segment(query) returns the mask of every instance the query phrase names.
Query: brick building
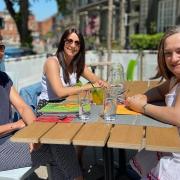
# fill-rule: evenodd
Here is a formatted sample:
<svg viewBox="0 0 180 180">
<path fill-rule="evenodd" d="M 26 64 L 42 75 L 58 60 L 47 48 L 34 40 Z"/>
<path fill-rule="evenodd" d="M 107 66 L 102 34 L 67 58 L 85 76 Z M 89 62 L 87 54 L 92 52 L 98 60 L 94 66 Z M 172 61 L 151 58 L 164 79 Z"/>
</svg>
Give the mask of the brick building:
<svg viewBox="0 0 180 180">
<path fill-rule="evenodd" d="M 19 36 L 19 34 L 17 30 L 16 25 L 14 21 L 7 10 L 0 12 L 0 18 L 1 16 L 4 20 L 4 28 L 0 30 L 3 37 L 5 43 L 10 44 L 12 44 L 19 45 L 20 41 Z M 32 32 L 32 35 L 34 39 L 38 39 L 42 36 L 46 35 L 49 32 L 51 32 L 54 24 L 54 17 L 51 17 L 47 19 L 46 20 L 41 22 L 37 22 L 34 15 L 30 15 L 28 24 L 29 28 Z"/>
<path fill-rule="evenodd" d="M 53 27 L 55 23 L 55 17 L 51 17 L 43 21 L 39 22 L 38 23 L 38 27 L 40 35 L 44 36 L 45 35 L 49 32 L 51 32 L 53 29 Z"/>
<path fill-rule="evenodd" d="M 19 35 L 17 31 L 16 24 L 15 26 L 14 20 L 13 20 L 8 12 L 9 11 L 2 11 L 4 12 L 0 12 L 0 18 L 1 16 L 4 20 L 5 24 L 4 23 L 4 27 L 5 28 L 1 29 L 1 33 L 3 37 L 5 43 L 9 42 L 7 43 L 12 44 L 19 44 Z"/>
</svg>

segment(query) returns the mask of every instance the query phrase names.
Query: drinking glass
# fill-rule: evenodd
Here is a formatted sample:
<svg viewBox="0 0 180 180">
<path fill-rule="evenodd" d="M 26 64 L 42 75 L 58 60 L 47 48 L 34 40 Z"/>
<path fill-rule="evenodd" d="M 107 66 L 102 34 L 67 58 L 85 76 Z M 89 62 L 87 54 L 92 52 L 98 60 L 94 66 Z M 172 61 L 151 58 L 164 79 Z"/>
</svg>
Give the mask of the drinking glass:
<svg viewBox="0 0 180 180">
<path fill-rule="evenodd" d="M 125 97 L 122 98 L 122 95 L 125 89 L 124 82 L 124 70 L 122 65 L 120 64 L 113 64 L 113 65 L 110 70 L 110 73 L 108 79 L 109 84 L 111 84 L 111 88 L 113 92 L 113 93 L 116 97 L 119 102 L 119 99 L 122 99 Z"/>
<path fill-rule="evenodd" d="M 90 93 L 89 91 L 84 91 L 84 92 L 79 94 L 79 118 L 84 122 L 85 122 L 90 119 L 91 104 Z"/>
<path fill-rule="evenodd" d="M 114 121 L 116 118 L 116 111 L 117 101 L 116 97 L 113 93 L 112 89 L 110 88 L 106 90 L 106 92 L 104 102 L 104 119 L 106 122 L 110 121 Z"/>
<path fill-rule="evenodd" d="M 111 67 L 110 72 L 108 78 L 108 82 L 113 86 L 123 86 L 124 82 L 124 69 L 122 65 L 120 64 L 113 64 Z"/>
</svg>

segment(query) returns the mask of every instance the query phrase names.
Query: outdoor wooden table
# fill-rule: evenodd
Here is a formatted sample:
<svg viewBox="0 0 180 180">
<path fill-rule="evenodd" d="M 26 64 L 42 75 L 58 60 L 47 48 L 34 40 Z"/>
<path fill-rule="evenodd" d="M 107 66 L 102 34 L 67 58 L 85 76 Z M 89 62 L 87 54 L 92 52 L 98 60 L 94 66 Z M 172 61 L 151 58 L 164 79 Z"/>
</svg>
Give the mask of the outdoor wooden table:
<svg viewBox="0 0 180 180">
<path fill-rule="evenodd" d="M 35 122 L 17 132 L 11 138 L 12 141 L 17 142 L 21 142 L 30 143 L 28 142 L 34 143 L 38 143 L 38 142 L 46 144 L 71 144 L 73 138 L 83 124 L 84 123 L 61 123 L 43 122 Z"/>
<path fill-rule="evenodd" d="M 129 81 L 125 82 L 125 88 L 128 90 L 127 95 L 128 96 L 132 96 L 139 93 L 143 93 L 148 89 L 148 85 L 147 81 L 130 81 L 128 82 Z"/>
<path fill-rule="evenodd" d="M 73 144 L 76 145 L 94 146 L 100 147 L 104 147 L 106 143 L 109 136 L 110 130 L 112 126 L 111 124 L 105 124 L 98 122 L 94 123 L 89 123 L 85 124 L 73 139 Z"/>
<path fill-rule="evenodd" d="M 106 180 L 110 180 L 112 175 L 109 167 L 111 163 L 110 164 L 110 160 L 108 154 L 109 153 L 107 148 L 106 145 L 107 140 L 109 136 L 110 131 L 112 126 L 112 124 L 105 124 L 101 122 L 96 122 L 94 123 L 88 123 L 84 125 L 74 138 L 73 140 L 73 144 L 75 145 L 92 146 L 98 147 L 102 147 L 103 153 L 104 166 L 105 178 Z"/>
<path fill-rule="evenodd" d="M 107 149 L 117 148 L 124 149 L 130 149 L 141 150 L 143 147 L 147 150 L 157 151 L 172 152 L 180 152 L 180 139 L 179 134 L 176 127 L 162 126 L 163 124 L 149 117 L 141 115 L 139 116 L 130 115 L 128 116 L 121 116 L 117 124 L 113 122 L 109 124 L 97 121 L 96 122 L 82 123 L 77 122 L 63 123 L 52 123 L 36 122 L 24 128 L 16 133 L 11 139 L 12 140 L 18 142 L 31 142 L 36 143 L 38 142 L 50 144 L 69 144 L 87 146 L 91 146 L 102 147 L 104 151 L 105 171 L 106 179 L 111 179 L 112 177 L 109 169 L 113 167 L 109 167 L 112 161 L 108 156 Z M 154 82 L 150 84 L 146 82 L 140 82 L 136 81 L 134 82 L 126 82 L 126 86 L 129 90 L 128 95 L 133 95 L 137 93 L 142 93 L 146 91 L 148 87 L 152 87 L 157 84 Z M 156 127 L 152 127 L 153 123 Z M 125 124 L 121 124 L 122 121 Z"/>
<path fill-rule="evenodd" d="M 45 122 L 47 123 L 39 122 L 35 122 L 18 131 L 11 137 L 11 141 L 18 142 L 35 143 L 36 143 L 40 142 L 40 138 L 54 126 L 55 126 L 56 123 L 51 123 Z"/>
<path fill-rule="evenodd" d="M 142 148 L 144 135 L 145 134 L 145 130 L 143 126 L 127 125 L 115 125 L 112 129 L 110 135 L 110 137 L 107 143 L 107 146 L 111 148 L 116 148 L 131 149 L 135 149 L 139 150 Z"/>
<path fill-rule="evenodd" d="M 126 89 L 128 89 L 127 96 L 132 96 L 139 93 L 143 93 L 147 91 L 149 89 L 159 85 L 159 81 L 126 81 L 125 84 Z"/>
<path fill-rule="evenodd" d="M 73 138 L 80 129 L 83 124 L 84 123 L 57 123 L 53 128 L 48 131 L 45 135 L 40 138 L 40 142 L 42 143 L 49 144 L 71 144 Z"/>
<path fill-rule="evenodd" d="M 177 127 L 166 128 L 156 127 L 147 127 L 146 132 L 146 142 L 145 149 L 148 150 L 154 151 L 171 152 L 180 152 L 180 138 L 179 133 Z"/>
</svg>

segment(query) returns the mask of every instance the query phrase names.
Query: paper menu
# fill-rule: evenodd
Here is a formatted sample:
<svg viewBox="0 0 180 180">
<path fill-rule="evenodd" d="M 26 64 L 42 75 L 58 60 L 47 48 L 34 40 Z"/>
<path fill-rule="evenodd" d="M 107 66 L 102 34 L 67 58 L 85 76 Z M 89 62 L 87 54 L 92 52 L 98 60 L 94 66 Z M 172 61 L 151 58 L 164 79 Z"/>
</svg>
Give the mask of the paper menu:
<svg viewBox="0 0 180 180">
<path fill-rule="evenodd" d="M 141 115 L 141 113 L 136 112 L 127 108 L 128 107 L 124 107 L 126 106 L 122 104 L 118 105 L 117 104 L 116 114 L 123 115 Z"/>
</svg>

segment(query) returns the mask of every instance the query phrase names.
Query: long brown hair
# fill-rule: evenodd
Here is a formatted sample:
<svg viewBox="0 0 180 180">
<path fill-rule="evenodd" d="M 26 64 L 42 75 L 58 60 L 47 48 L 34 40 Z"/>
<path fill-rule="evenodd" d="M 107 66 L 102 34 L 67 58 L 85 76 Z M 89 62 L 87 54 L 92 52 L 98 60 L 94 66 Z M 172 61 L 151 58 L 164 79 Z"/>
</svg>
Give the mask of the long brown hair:
<svg viewBox="0 0 180 180">
<path fill-rule="evenodd" d="M 85 44 L 83 36 L 77 29 L 73 28 L 69 29 L 67 29 L 63 34 L 59 43 L 58 48 L 56 54 L 57 57 L 62 68 L 63 74 L 63 78 L 65 83 L 70 83 L 70 81 L 69 74 L 67 70 L 67 66 L 65 62 L 64 51 L 64 49 L 65 41 L 70 34 L 74 33 L 78 36 L 80 44 L 80 48 L 78 54 L 76 54 L 76 55 L 71 62 L 70 66 L 71 64 L 73 71 L 73 72 L 77 74 L 77 78 L 76 81 L 78 81 L 80 77 L 83 72 L 85 65 Z"/>
<path fill-rule="evenodd" d="M 158 49 L 157 60 L 158 58 L 158 71 L 156 75 L 151 79 L 159 78 L 163 79 L 164 77 L 167 81 L 168 80 L 175 75 L 168 69 L 168 68 L 165 61 L 164 46 L 166 39 L 172 35 L 177 34 L 175 33 L 180 33 L 180 26 L 174 26 L 170 28 L 165 32 L 165 33 L 161 39 Z"/>
</svg>

